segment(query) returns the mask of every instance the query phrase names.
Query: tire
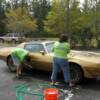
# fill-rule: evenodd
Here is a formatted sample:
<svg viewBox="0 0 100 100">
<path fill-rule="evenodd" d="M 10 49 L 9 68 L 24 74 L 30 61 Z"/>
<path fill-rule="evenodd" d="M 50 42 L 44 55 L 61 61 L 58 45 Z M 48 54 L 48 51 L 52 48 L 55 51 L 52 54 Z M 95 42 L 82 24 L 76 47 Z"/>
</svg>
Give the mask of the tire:
<svg viewBox="0 0 100 100">
<path fill-rule="evenodd" d="M 78 65 L 75 64 L 71 64 L 70 66 L 71 78 L 71 79 L 77 83 L 80 83 L 83 79 L 83 73 L 81 69 Z"/>
<path fill-rule="evenodd" d="M 4 43 L 4 40 L 2 39 L 0 39 L 0 43 Z"/>
<path fill-rule="evenodd" d="M 7 65 L 9 69 L 11 72 L 15 72 L 16 71 L 16 67 L 13 65 L 13 61 L 11 57 L 12 56 L 8 57 L 7 61 Z"/>
<path fill-rule="evenodd" d="M 16 44 L 16 40 L 14 39 L 10 41 L 12 42 L 10 43 Z"/>
</svg>

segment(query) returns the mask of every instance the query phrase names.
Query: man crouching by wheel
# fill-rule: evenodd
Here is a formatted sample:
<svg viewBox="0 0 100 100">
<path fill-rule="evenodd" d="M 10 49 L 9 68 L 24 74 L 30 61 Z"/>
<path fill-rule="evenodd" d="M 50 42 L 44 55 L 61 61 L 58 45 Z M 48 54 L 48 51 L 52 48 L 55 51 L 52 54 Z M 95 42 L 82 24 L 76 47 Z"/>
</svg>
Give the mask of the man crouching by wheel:
<svg viewBox="0 0 100 100">
<path fill-rule="evenodd" d="M 13 64 L 16 68 L 16 78 L 20 78 L 20 77 L 22 73 L 21 70 L 22 72 L 22 66 L 23 64 L 31 68 L 32 68 L 32 66 L 28 64 L 30 60 L 29 52 L 27 50 L 20 48 L 14 48 L 11 53 L 12 61 L 13 59 Z"/>
</svg>

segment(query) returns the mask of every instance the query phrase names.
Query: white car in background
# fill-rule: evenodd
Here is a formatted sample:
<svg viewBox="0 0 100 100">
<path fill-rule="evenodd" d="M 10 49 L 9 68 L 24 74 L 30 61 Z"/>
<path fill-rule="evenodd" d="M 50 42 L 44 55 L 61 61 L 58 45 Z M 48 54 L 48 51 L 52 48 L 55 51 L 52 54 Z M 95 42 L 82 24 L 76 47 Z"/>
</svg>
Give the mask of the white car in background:
<svg viewBox="0 0 100 100">
<path fill-rule="evenodd" d="M 9 33 L 3 36 L 0 36 L 0 42 L 4 43 L 4 42 L 17 43 L 18 42 L 19 43 L 24 41 L 25 40 L 25 36 L 24 38 L 20 33 Z"/>
</svg>

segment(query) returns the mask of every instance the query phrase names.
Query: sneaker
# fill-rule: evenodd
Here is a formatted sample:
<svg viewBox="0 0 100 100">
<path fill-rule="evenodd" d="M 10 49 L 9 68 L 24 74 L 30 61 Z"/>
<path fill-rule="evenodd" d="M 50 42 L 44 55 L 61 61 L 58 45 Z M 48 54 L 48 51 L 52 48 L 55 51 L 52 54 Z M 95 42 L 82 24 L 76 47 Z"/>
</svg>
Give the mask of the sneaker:
<svg viewBox="0 0 100 100">
<path fill-rule="evenodd" d="M 19 76 L 16 76 L 16 79 L 19 79 Z"/>
<path fill-rule="evenodd" d="M 55 85 L 55 82 L 51 82 L 50 85 L 53 86 Z"/>
<path fill-rule="evenodd" d="M 70 82 L 69 85 L 69 87 L 75 87 L 75 83 L 74 82 Z"/>
<path fill-rule="evenodd" d="M 21 79 L 22 78 L 20 74 L 19 76 L 16 76 L 16 79 Z"/>
</svg>

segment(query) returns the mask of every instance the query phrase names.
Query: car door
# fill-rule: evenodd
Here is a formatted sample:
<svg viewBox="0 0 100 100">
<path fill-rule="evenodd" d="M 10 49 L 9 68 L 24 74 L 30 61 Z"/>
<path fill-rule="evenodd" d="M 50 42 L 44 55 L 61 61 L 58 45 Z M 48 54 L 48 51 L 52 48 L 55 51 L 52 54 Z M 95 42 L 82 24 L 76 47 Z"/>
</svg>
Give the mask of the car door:
<svg viewBox="0 0 100 100">
<path fill-rule="evenodd" d="M 42 70 L 49 71 L 51 70 L 51 65 L 52 59 L 48 53 L 46 53 L 45 49 L 43 45 L 44 44 L 26 44 L 25 47 L 26 50 L 30 51 L 31 59 L 31 63 L 33 67 L 33 68 Z"/>
</svg>

